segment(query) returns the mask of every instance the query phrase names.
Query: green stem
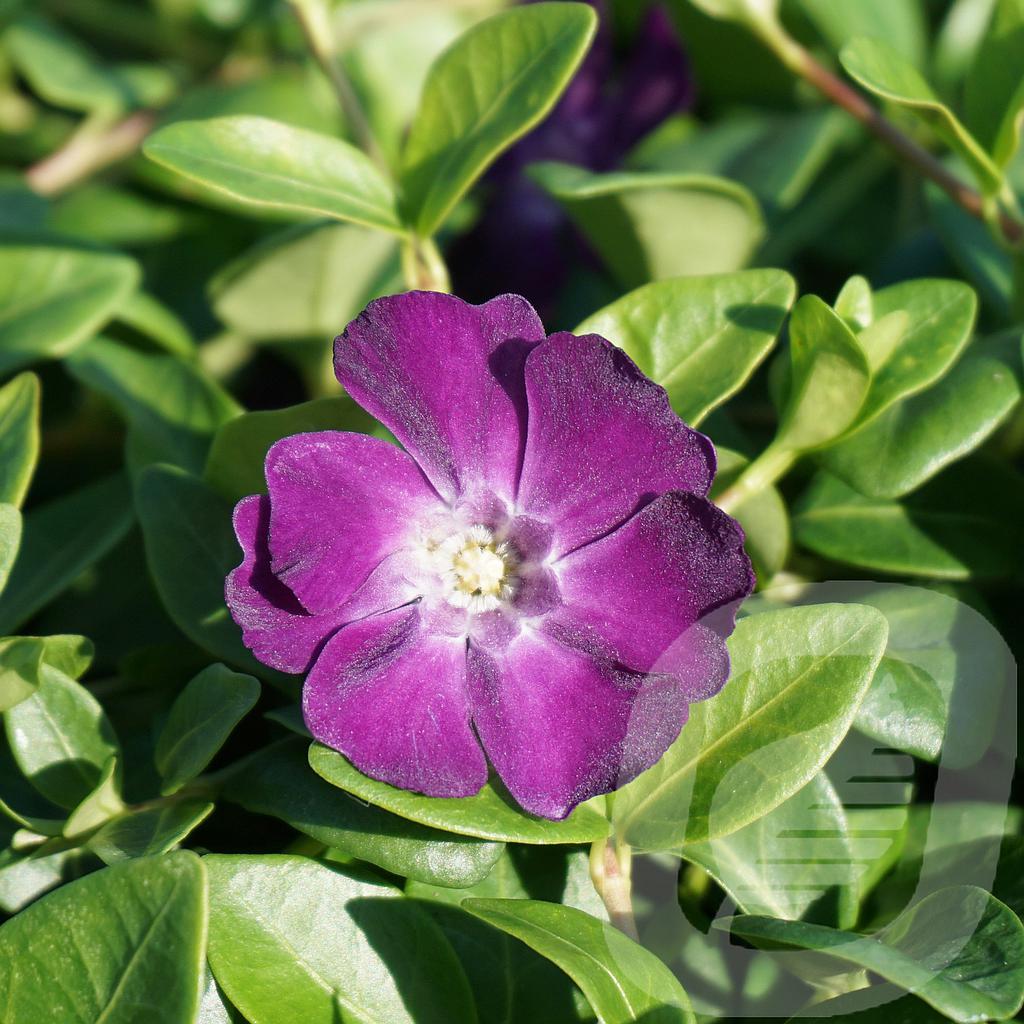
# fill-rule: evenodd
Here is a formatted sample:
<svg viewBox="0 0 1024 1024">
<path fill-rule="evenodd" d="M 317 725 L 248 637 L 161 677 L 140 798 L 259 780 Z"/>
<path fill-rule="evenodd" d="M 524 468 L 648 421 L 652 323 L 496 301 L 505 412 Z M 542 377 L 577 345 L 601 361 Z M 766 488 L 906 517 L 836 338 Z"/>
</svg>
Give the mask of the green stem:
<svg viewBox="0 0 1024 1024">
<path fill-rule="evenodd" d="M 982 195 L 950 172 L 940 160 L 895 125 L 857 91 L 819 62 L 776 21 L 764 19 L 752 26 L 756 33 L 788 69 L 809 83 L 831 102 L 845 110 L 861 123 L 896 155 L 939 186 L 959 205 L 971 215 L 982 221 L 988 221 L 986 202 Z M 1024 225 L 1003 209 L 998 216 L 998 226 L 1005 238 L 1012 244 L 1024 242 Z"/>
<path fill-rule="evenodd" d="M 631 863 L 631 848 L 626 844 L 603 839 L 595 842 L 591 847 L 590 860 L 591 877 L 596 890 L 607 908 L 612 925 L 637 942 L 638 934 L 632 902 Z"/>
<path fill-rule="evenodd" d="M 435 242 L 431 239 L 423 239 L 416 236 L 410 236 L 403 245 L 402 256 L 402 268 L 407 288 L 443 292 L 450 292 L 451 288 L 447 266 Z"/>
<path fill-rule="evenodd" d="M 797 454 L 789 449 L 782 448 L 773 443 L 766 448 L 759 457 L 749 464 L 736 481 L 714 500 L 716 505 L 724 511 L 731 514 L 747 500 L 766 489 L 780 479 L 791 469 L 797 458 Z"/>
<path fill-rule="evenodd" d="M 368 119 L 356 92 L 340 65 L 337 56 L 334 34 L 329 12 L 321 0 L 289 0 L 310 50 L 331 84 L 352 134 L 360 148 L 386 172 L 390 172 L 387 162 L 374 136 Z"/>
</svg>

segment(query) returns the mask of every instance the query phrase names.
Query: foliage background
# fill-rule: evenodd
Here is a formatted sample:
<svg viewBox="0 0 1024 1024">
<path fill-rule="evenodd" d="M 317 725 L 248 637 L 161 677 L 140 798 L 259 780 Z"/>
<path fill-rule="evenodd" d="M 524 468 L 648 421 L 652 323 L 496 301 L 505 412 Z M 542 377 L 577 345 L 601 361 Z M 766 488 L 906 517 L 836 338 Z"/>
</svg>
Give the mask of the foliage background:
<svg viewBox="0 0 1024 1024">
<path fill-rule="evenodd" d="M 1017 0 L 682 0 L 663 4 L 682 47 L 687 86 L 674 113 L 612 159 L 590 160 L 568 141 L 580 118 L 559 107 L 540 136 L 507 150 L 547 115 L 578 68 L 593 28 L 585 3 L 504 9 L 499 0 L 147 0 L 2 0 L 0 7 L 0 698 L 6 724 L 0 775 L 0 1001 L 5 1021 L 443 1021 L 692 1020 L 684 986 L 710 1020 L 766 1015 L 783 969 L 809 1006 L 881 979 L 918 994 L 849 1019 L 892 1022 L 1013 1017 L 1024 993 L 1019 779 L 1006 797 L 974 782 L 1013 774 L 1016 678 L 1000 649 L 986 661 L 976 638 L 987 620 L 1019 656 L 1022 603 L 1021 226 L 1024 6 Z M 245 651 L 223 605 L 223 576 L 239 559 L 229 523 L 232 502 L 262 488 L 262 456 L 275 438 L 307 429 L 380 430 L 337 391 L 327 342 L 375 296 L 424 285 L 482 300 L 521 282 L 553 331 L 583 325 L 619 342 L 721 449 L 720 499 L 746 526 L 762 589 L 834 579 L 916 583 L 917 591 L 859 589 L 851 604 L 789 607 L 783 590 L 753 602 L 732 646 L 737 678 L 694 719 L 660 770 L 691 803 L 662 835 L 643 834 L 646 783 L 555 826 L 522 816 L 491 789 L 455 808 L 380 788 L 301 735 L 296 680 L 267 671 Z M 733 934 L 751 945 L 821 950 L 842 930 L 876 935 L 883 957 L 852 947 L 826 973 L 802 961 L 731 977 L 712 938 L 677 950 L 643 929 L 651 908 L 638 901 L 643 949 L 609 924 L 630 841 L 670 857 L 675 903 L 703 936 L 724 905 L 744 913 Z M 896 810 L 844 800 L 841 761 L 870 745 L 912 756 Z M 993 891 L 945 888 L 905 915 L 931 819 L 952 881 L 990 848 L 973 845 L 994 834 L 1000 858 Z M 780 778 L 709 820 L 717 784 L 775 729 L 800 741 L 770 764 Z M 823 840 L 802 851 L 796 882 L 829 901 L 793 897 L 779 836 L 823 812 L 859 873 L 834 875 Z M 890 117 L 909 164 L 812 84 L 826 67 Z M 602 38 L 622 74 L 642 35 L 646 3 L 609 2 Z M 786 713 L 743 734 L 747 753 L 704 756 L 746 697 Z M 970 747 L 962 800 L 933 815 L 929 803 L 950 746 Z M 936 920 L 955 931 L 965 949 L 948 969 L 929 960 Z M 523 242 L 538 203 L 554 263 Z M 944 167 L 973 192 L 958 202 L 931 181 Z M 804 638 L 826 632 L 842 654 L 815 656 Z M 729 874 L 727 855 L 760 867 L 754 880 Z M 512 192 L 523 202 L 486 230 Z"/>
</svg>

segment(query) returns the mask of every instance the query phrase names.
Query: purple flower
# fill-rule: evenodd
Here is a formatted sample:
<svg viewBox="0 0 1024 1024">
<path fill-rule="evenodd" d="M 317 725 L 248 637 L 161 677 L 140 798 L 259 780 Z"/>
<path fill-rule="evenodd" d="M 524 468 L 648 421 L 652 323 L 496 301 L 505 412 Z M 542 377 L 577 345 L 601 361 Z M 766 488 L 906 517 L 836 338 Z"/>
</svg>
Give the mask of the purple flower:
<svg viewBox="0 0 1024 1024">
<path fill-rule="evenodd" d="M 336 432 L 304 433 L 277 441 L 265 460 L 269 496 L 248 496 L 235 509 L 235 530 L 246 557 L 227 579 L 226 600 L 250 650 L 263 662 L 285 672 L 307 673 L 302 704 L 309 731 L 369 776 L 435 797 L 471 796 L 487 781 L 489 763 L 523 809 L 547 818 L 562 819 L 581 801 L 616 788 L 656 762 L 681 729 L 690 703 L 715 694 L 729 674 L 724 639 L 733 627 L 735 608 L 754 585 L 739 526 L 705 498 L 716 467 L 713 446 L 671 412 L 664 390 L 645 378 L 625 354 L 598 336 L 546 335 L 527 300 L 507 294 L 477 307 L 445 294 L 416 292 L 376 300 L 335 340 L 335 373 L 350 395 L 391 430 L 406 450 L 364 435 Z"/>
</svg>

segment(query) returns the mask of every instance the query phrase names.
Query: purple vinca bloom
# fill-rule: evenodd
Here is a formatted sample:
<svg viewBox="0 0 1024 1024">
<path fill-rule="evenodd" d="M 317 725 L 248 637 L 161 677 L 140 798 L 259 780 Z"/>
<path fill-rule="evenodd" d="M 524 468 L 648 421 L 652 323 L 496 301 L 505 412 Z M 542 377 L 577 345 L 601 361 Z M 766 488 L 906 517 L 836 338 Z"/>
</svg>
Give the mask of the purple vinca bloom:
<svg viewBox="0 0 1024 1024">
<path fill-rule="evenodd" d="M 350 395 L 391 430 L 404 449 L 365 435 L 331 431 L 288 436 L 271 447 L 265 463 L 268 495 L 244 498 L 235 509 L 235 529 L 245 557 L 227 579 L 226 599 L 248 646 L 261 661 L 284 672 L 306 673 L 303 712 L 312 736 L 344 754 L 363 774 L 437 798 L 472 795 L 488 780 L 489 763 L 521 807 L 544 818 L 562 819 L 580 802 L 623 784 L 659 759 L 687 719 L 688 705 L 717 693 L 729 674 L 725 638 L 733 627 L 735 610 L 754 582 L 740 527 L 705 498 L 716 467 L 712 443 L 673 414 L 663 389 L 646 378 L 624 353 L 599 336 L 550 335 L 525 299 L 509 294 L 475 307 L 447 294 L 417 292 L 375 300 L 335 341 L 335 373 Z"/>
</svg>

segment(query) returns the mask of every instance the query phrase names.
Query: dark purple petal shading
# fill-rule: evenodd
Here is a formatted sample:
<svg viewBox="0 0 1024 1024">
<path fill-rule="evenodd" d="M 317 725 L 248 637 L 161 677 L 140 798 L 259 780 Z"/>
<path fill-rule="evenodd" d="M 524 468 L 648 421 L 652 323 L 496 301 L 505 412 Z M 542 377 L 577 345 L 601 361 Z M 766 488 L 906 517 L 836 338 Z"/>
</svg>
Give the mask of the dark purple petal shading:
<svg viewBox="0 0 1024 1024">
<path fill-rule="evenodd" d="M 661 496 L 610 534 L 567 555 L 555 567 L 564 604 L 547 619 L 543 627 L 565 642 L 603 656 L 634 671 L 673 675 L 681 681 L 688 701 L 705 699 L 718 691 L 727 679 L 729 666 L 725 638 L 732 632 L 737 605 L 753 589 L 754 577 L 739 524 L 702 497 L 677 492 Z"/>
<path fill-rule="evenodd" d="M 529 349 L 544 337 L 544 328 L 532 307 L 520 296 L 504 295 L 476 307 L 453 296 L 428 292 L 415 292 L 376 300 L 335 340 L 334 363 L 338 380 L 360 405 L 387 426 L 421 466 L 439 492 L 448 500 L 486 488 L 506 499 L 512 496 L 519 470 L 525 425 L 522 366 Z"/>
<path fill-rule="evenodd" d="M 383 560 L 408 542 L 414 531 L 416 520 L 442 504 L 410 456 L 389 443 L 359 434 L 327 431 L 290 436 L 277 442 L 267 454 L 266 473 L 271 505 L 269 546 L 272 572 L 290 589 L 309 612 L 320 613 L 343 606 Z"/>
<path fill-rule="evenodd" d="M 654 677 L 647 679 L 618 669 L 542 634 L 527 630 L 501 651 L 484 651 L 471 645 L 468 660 L 474 724 L 490 760 L 514 799 L 528 812 L 557 821 L 567 816 L 577 804 L 621 785 L 655 762 L 678 734 L 687 715 L 687 704 L 674 680 Z"/>
<path fill-rule="evenodd" d="M 624 521 L 642 505 L 668 490 L 682 490 L 705 496 L 715 472 L 714 448 L 705 436 L 687 427 L 672 410 L 664 390 L 644 376 L 626 354 L 595 334 L 581 337 L 563 333 L 552 335 L 528 355 L 525 372 L 529 411 L 529 428 L 517 502 L 521 512 L 549 522 L 555 531 L 554 552 L 562 554 L 603 534 Z"/>
<path fill-rule="evenodd" d="M 364 774 L 393 785 L 435 797 L 457 797 L 475 794 L 487 780 L 487 764 L 470 724 L 466 684 L 466 640 L 430 634 L 422 629 L 418 610 L 414 606 L 366 619 L 340 629 L 322 651 L 307 679 L 302 696 L 306 726 L 317 740 L 344 754 Z"/>
<path fill-rule="evenodd" d="M 259 495 L 248 497 L 239 502 L 234 511 L 234 530 L 244 553 L 243 562 L 227 576 L 225 591 L 226 601 L 234 621 L 242 628 L 243 642 L 261 662 L 280 671 L 296 673 L 305 671 L 322 645 L 344 620 L 343 614 L 337 610 L 325 615 L 310 615 L 286 586 L 270 570 L 270 556 L 267 544 L 270 513 L 270 499 Z"/>
</svg>

